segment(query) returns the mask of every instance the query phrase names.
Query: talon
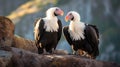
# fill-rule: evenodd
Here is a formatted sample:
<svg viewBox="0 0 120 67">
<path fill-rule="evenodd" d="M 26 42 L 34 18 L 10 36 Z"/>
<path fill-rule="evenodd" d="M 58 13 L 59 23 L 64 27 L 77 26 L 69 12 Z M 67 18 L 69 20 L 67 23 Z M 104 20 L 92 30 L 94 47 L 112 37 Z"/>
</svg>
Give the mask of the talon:
<svg viewBox="0 0 120 67">
<path fill-rule="evenodd" d="M 52 50 L 52 54 L 54 54 L 55 49 L 53 47 Z"/>
<path fill-rule="evenodd" d="M 42 44 L 40 42 L 39 47 L 42 48 Z"/>
<path fill-rule="evenodd" d="M 71 45 L 72 50 L 73 49 L 73 45 Z"/>
<path fill-rule="evenodd" d="M 76 55 L 76 51 L 73 51 L 73 55 Z"/>
<path fill-rule="evenodd" d="M 43 52 L 43 54 L 49 54 L 44 47 Z"/>
<path fill-rule="evenodd" d="M 89 58 L 92 59 L 92 56 L 88 54 L 85 56 Z"/>
<path fill-rule="evenodd" d="M 86 56 L 87 54 L 87 52 L 83 51 L 83 56 Z"/>
<path fill-rule="evenodd" d="M 80 49 L 79 51 L 78 49 L 79 55 L 83 56 L 83 50 Z"/>
</svg>

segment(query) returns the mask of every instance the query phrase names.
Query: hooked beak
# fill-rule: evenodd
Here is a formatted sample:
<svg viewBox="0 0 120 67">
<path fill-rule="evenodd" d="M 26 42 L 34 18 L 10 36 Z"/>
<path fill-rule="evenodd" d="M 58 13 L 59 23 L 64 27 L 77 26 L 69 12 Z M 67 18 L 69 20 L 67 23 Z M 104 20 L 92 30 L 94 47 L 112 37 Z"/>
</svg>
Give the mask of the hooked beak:
<svg viewBox="0 0 120 67">
<path fill-rule="evenodd" d="M 68 22 L 69 18 L 68 14 L 65 18 L 65 21 Z"/>
<path fill-rule="evenodd" d="M 61 16 L 63 16 L 64 15 L 64 11 L 62 10 L 59 11 Z"/>
</svg>

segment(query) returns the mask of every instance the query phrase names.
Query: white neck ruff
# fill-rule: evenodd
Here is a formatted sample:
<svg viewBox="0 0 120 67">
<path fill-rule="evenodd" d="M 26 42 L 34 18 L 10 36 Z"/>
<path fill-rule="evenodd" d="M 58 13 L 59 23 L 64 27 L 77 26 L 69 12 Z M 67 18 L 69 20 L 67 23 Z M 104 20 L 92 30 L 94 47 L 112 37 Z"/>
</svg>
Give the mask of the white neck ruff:
<svg viewBox="0 0 120 67">
<path fill-rule="evenodd" d="M 72 39 L 74 40 L 78 40 L 85 39 L 84 33 L 85 25 L 84 23 L 80 22 L 75 22 L 71 21 L 69 26 L 69 30 L 68 30 Z"/>
<path fill-rule="evenodd" d="M 57 17 L 50 17 L 52 18 L 47 17 L 45 18 L 43 18 L 43 19 L 45 23 L 44 27 L 47 32 L 57 32 L 59 27 L 57 21 L 58 23 L 58 21 Z"/>
</svg>

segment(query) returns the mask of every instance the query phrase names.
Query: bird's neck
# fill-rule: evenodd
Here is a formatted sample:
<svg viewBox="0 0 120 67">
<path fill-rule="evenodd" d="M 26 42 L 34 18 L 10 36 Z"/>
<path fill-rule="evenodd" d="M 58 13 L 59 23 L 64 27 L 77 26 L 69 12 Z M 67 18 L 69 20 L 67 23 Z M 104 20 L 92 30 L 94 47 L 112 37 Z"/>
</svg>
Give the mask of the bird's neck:
<svg viewBox="0 0 120 67">
<path fill-rule="evenodd" d="M 54 18 L 58 18 L 52 14 L 46 14 L 46 17 L 50 19 Z"/>
<path fill-rule="evenodd" d="M 72 21 L 71 21 L 69 26 L 69 30 L 70 34 L 73 39 L 74 40 L 78 40 L 86 38 L 84 36 L 84 34 L 85 24 L 79 21 L 76 22 Z"/>
<path fill-rule="evenodd" d="M 49 20 L 49 23 L 57 23 L 58 18 L 55 16 L 49 16 L 45 17 Z"/>
<path fill-rule="evenodd" d="M 70 25 L 69 26 L 71 30 L 80 29 L 78 28 L 83 29 L 85 28 L 85 24 L 83 22 L 76 20 L 78 21 L 70 21 Z"/>
<path fill-rule="evenodd" d="M 55 32 L 56 31 L 57 32 L 59 27 L 57 22 L 58 20 L 59 19 L 55 16 L 53 17 L 46 17 L 45 21 L 45 25 L 44 28 L 46 28 L 46 31 L 51 32 Z"/>
</svg>

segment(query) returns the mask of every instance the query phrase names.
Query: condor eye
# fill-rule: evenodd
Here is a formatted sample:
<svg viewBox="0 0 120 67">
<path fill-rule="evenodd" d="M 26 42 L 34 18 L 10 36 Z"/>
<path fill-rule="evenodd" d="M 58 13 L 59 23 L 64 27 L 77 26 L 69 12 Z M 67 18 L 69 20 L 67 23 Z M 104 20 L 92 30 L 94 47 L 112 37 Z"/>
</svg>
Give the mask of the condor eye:
<svg viewBox="0 0 120 67">
<path fill-rule="evenodd" d="M 68 14 L 71 15 L 72 15 L 72 13 Z"/>
<path fill-rule="evenodd" d="M 57 12 L 59 9 L 56 9 Z"/>
</svg>

